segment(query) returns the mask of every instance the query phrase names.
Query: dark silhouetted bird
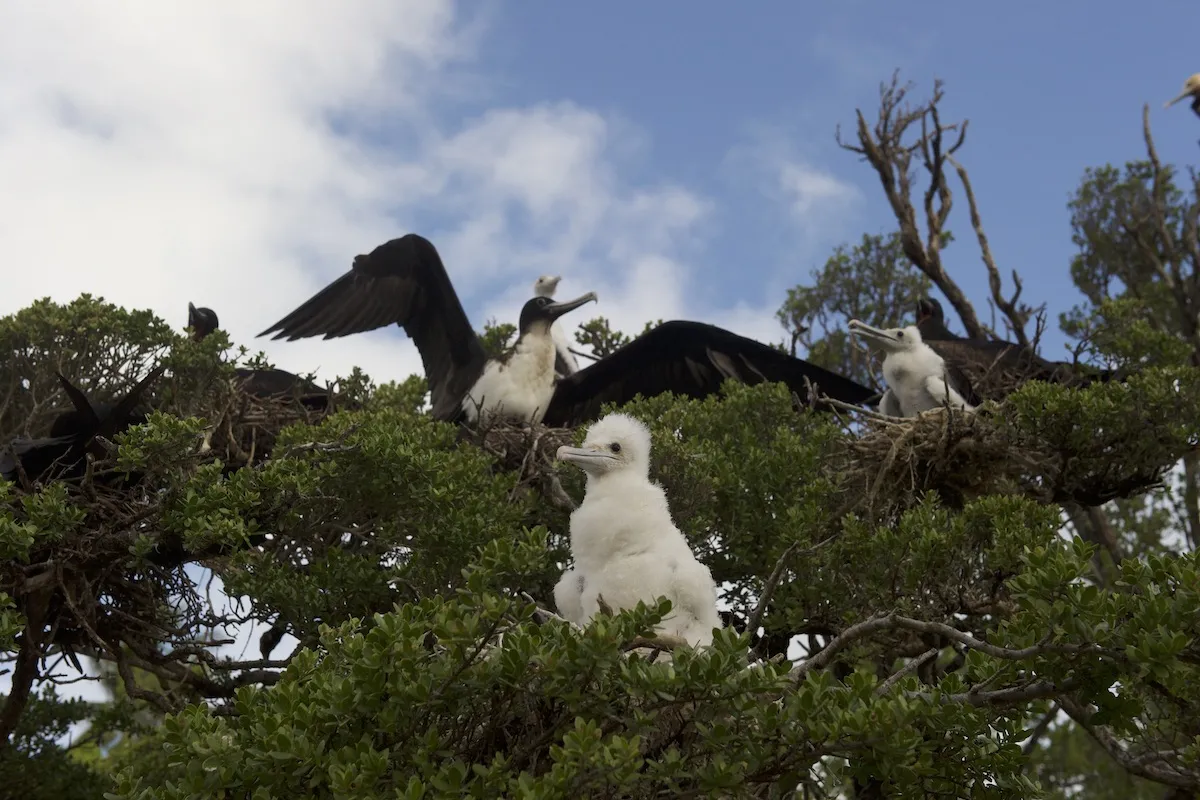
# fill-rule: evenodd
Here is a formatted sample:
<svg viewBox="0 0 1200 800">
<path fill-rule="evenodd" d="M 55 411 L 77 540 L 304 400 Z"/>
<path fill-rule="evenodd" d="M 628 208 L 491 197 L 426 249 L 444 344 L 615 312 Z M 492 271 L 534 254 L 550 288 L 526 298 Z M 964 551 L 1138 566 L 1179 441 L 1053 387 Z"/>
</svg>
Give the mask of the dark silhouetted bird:
<svg viewBox="0 0 1200 800">
<path fill-rule="evenodd" d="M 146 422 L 146 411 L 139 407 L 141 396 L 149 385 L 161 375 L 166 367 L 160 366 L 154 369 L 115 404 L 90 402 L 83 392 L 59 373 L 59 379 L 74 408 L 58 415 L 52 424 L 49 437 L 13 440 L 6 451 L 0 454 L 0 476 L 16 483 L 22 474 L 31 482 L 74 478 L 82 475 L 86 467 L 85 454 L 89 453 L 99 460 L 107 454 L 97 437 L 108 439 L 128 428 Z"/>
</svg>

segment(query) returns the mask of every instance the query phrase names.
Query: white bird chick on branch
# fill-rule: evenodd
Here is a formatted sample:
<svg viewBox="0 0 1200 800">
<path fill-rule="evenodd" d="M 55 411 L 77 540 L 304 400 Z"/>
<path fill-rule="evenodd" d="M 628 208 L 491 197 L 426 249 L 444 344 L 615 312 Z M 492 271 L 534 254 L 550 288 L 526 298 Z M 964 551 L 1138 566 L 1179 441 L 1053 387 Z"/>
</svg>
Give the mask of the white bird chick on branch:
<svg viewBox="0 0 1200 800">
<path fill-rule="evenodd" d="M 581 626 L 599 611 L 599 596 L 614 612 L 636 606 L 638 600 L 650 604 L 663 595 L 672 602 L 672 610 L 656 632 L 682 639 L 694 647 L 711 645 L 714 629 L 723 627 L 716 608 L 716 589 L 710 570 L 696 559 L 683 533 L 673 524 L 664 490 L 649 479 L 651 436 L 646 426 L 626 414 L 612 413 L 591 425 L 582 447 L 559 447 L 556 459 L 571 462 L 587 473 L 586 497 L 570 517 L 570 545 L 575 567 L 565 572 L 553 591 L 559 614 Z"/>
<path fill-rule="evenodd" d="M 1200 117 L 1200 73 L 1192 75 L 1186 79 L 1183 87 L 1183 91 L 1174 99 L 1164 104 L 1164 108 L 1168 108 L 1189 97 L 1193 99 L 1191 105 L 1191 109 Z"/>
<path fill-rule="evenodd" d="M 569 342 L 561 324 L 556 320 L 551 326 L 551 334 L 556 350 L 556 373 L 561 376 L 567 376 L 579 371 L 579 365 L 575 356 L 570 350 Z M 535 282 L 533 287 L 535 296 L 553 298 L 562 276 L 541 275 Z"/>
<path fill-rule="evenodd" d="M 915 326 L 881 330 L 853 318 L 849 323 L 849 332 L 863 337 L 885 353 L 883 371 L 888 387 L 880 404 L 880 411 L 888 416 L 913 417 L 923 412 L 942 407 L 948 402 L 951 407 L 973 412 L 974 408 L 964 397 L 973 395 L 969 382 L 963 373 L 945 362 L 934 350 L 924 343 L 919 329 Z"/>
</svg>

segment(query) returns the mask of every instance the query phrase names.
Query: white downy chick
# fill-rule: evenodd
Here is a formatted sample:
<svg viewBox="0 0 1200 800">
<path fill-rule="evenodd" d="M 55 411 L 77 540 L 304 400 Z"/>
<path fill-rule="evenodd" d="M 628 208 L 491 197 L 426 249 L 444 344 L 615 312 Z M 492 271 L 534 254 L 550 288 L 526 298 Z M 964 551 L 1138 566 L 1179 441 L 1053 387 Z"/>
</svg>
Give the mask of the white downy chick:
<svg viewBox="0 0 1200 800">
<path fill-rule="evenodd" d="M 892 416 L 912 417 L 924 412 L 941 407 L 948 402 L 951 407 L 968 411 L 975 409 L 963 396 L 971 394 L 969 383 L 963 373 L 948 367 L 942 357 L 925 343 L 917 326 L 889 329 L 879 329 L 855 319 L 849 322 L 850 333 L 859 335 L 884 352 L 883 371 L 888 388 L 881 404 L 881 411 Z"/>
<path fill-rule="evenodd" d="M 672 520 L 664 489 L 649 480 L 651 437 L 646 425 L 624 414 L 612 413 L 590 426 L 582 448 L 560 447 L 556 458 L 575 464 L 588 474 L 585 500 L 570 516 L 570 544 L 575 566 L 563 574 L 553 593 L 560 615 L 582 626 L 599 610 L 599 595 L 615 612 L 664 595 L 672 601 L 672 611 L 660 624 L 658 632 L 682 638 L 694 647 L 710 645 L 714 629 L 723 627 L 716 608 L 716 589 L 710 570 L 696 559 L 687 541 Z"/>
</svg>

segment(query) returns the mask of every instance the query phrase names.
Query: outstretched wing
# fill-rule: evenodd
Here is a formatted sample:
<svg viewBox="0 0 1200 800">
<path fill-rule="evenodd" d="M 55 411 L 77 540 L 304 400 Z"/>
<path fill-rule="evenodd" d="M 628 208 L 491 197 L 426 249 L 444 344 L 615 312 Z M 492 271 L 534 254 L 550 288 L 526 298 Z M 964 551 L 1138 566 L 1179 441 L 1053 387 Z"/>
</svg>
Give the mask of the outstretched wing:
<svg viewBox="0 0 1200 800">
<path fill-rule="evenodd" d="M 433 243 L 416 234 L 409 234 L 379 246 L 368 255 L 357 257 L 353 268 L 258 336 L 277 332 L 273 338 L 301 339 L 322 335 L 327 339 L 373 330 L 393 323 L 402 326 L 419 350 L 432 395 L 433 415 L 441 420 L 456 415 L 458 402 L 482 372 L 487 356 L 468 319 Z"/>
<path fill-rule="evenodd" d="M 731 378 L 749 384 L 782 381 L 802 398 L 808 399 L 807 380 L 816 385 L 818 392 L 846 403 L 861 404 L 876 394 L 872 389 L 756 341 L 702 322 L 672 321 L 660 325 L 601 360 L 559 381 L 543 421 L 548 425 L 571 426 L 597 418 L 604 403 L 627 403 L 639 394 L 649 397 L 668 392 L 700 399 L 717 392 L 724 381 Z"/>
</svg>

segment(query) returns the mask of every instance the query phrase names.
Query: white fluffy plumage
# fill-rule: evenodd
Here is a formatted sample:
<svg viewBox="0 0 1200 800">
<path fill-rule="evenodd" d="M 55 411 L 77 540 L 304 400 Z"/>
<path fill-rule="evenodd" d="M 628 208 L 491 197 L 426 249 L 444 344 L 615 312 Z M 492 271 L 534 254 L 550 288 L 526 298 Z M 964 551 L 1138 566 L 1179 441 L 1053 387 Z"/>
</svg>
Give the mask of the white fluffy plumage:
<svg viewBox="0 0 1200 800">
<path fill-rule="evenodd" d="M 555 346 L 558 362 L 558 372 L 565 375 L 569 375 L 579 371 L 578 361 L 569 348 L 569 342 L 563 329 L 559 322 L 555 321 L 551 327 L 551 333 Z M 535 296 L 544 296 L 552 299 L 561 280 L 561 276 L 542 275 L 536 280 L 533 287 Z"/>
<path fill-rule="evenodd" d="M 664 490 L 649 480 L 651 437 L 646 425 L 624 414 L 613 413 L 592 424 L 581 448 L 560 447 L 556 458 L 574 463 L 588 474 L 585 499 L 570 517 L 570 544 L 575 566 L 565 572 L 553 592 L 560 615 L 582 626 L 598 611 L 600 594 L 614 611 L 635 606 L 639 600 L 649 604 L 662 595 L 672 600 L 672 610 L 657 631 L 680 638 L 695 647 L 711 644 L 714 629 L 723 627 L 716 608 L 716 589 L 710 570 L 696 559 L 687 541 L 672 520 Z"/>
<path fill-rule="evenodd" d="M 849 324 L 850 332 L 867 338 L 869 342 L 884 351 L 883 372 L 888 388 L 881 403 L 881 411 L 891 416 L 911 417 L 947 404 L 954 408 L 971 411 L 975 409 L 963 396 L 968 387 L 957 384 L 966 379 L 950 372 L 941 356 L 925 343 L 917 326 L 889 329 L 878 329 L 856 320 L 851 320 Z"/>
</svg>

